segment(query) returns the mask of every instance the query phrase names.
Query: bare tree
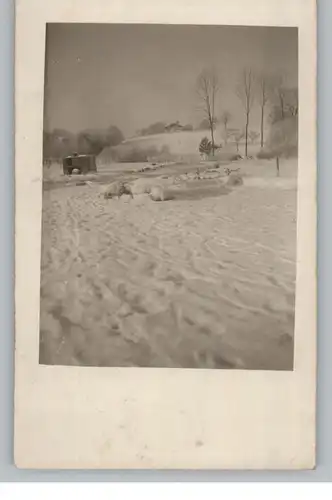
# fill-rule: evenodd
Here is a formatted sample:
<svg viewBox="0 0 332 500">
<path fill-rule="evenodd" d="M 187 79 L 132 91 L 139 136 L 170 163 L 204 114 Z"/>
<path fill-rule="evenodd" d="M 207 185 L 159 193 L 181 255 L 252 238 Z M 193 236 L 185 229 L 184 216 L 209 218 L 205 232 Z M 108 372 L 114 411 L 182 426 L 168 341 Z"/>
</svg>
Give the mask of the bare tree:
<svg viewBox="0 0 332 500">
<path fill-rule="evenodd" d="M 231 115 L 229 111 L 226 110 L 222 113 L 221 120 L 224 126 L 224 141 L 226 145 L 228 138 L 228 124 L 231 118 Z"/>
<path fill-rule="evenodd" d="M 279 105 L 280 109 L 281 119 L 284 119 L 285 115 L 285 96 L 284 89 L 281 87 L 280 86 L 277 90 L 277 94 L 279 101 Z"/>
<path fill-rule="evenodd" d="M 289 93 L 287 86 L 286 78 L 284 74 L 278 74 L 274 76 L 271 91 L 271 95 L 274 96 L 274 101 L 279 109 L 278 115 L 282 121 L 286 116 L 287 108 L 287 100 Z"/>
<path fill-rule="evenodd" d="M 253 73 L 250 68 L 243 69 L 243 71 L 239 82 L 237 86 L 237 95 L 243 107 L 245 114 L 245 156 L 248 156 L 248 134 L 250 117 L 250 113 L 252 109 L 254 102 L 254 82 Z"/>
<path fill-rule="evenodd" d="M 285 93 L 286 101 L 285 105 L 286 113 L 289 116 L 297 116 L 298 114 L 298 88 L 287 88 L 289 89 L 285 89 Z"/>
<path fill-rule="evenodd" d="M 215 125 L 217 121 L 215 116 L 216 100 L 219 89 L 218 77 L 214 68 L 209 70 L 203 70 L 198 77 L 196 86 L 197 94 L 201 103 L 203 111 L 208 122 L 211 135 L 211 146 L 212 156 L 215 152 L 215 144 L 214 131 Z"/>
<path fill-rule="evenodd" d="M 286 118 L 295 117 L 298 115 L 298 87 L 284 87 L 276 91 L 277 99 L 275 98 L 271 107 L 270 119 L 272 123 L 286 119 Z"/>
<path fill-rule="evenodd" d="M 272 88 L 272 79 L 267 76 L 268 75 L 260 74 L 256 77 L 257 87 L 257 95 L 261 113 L 260 122 L 260 144 L 262 149 L 264 145 L 264 132 L 265 110 L 266 106 L 269 100 Z"/>
<path fill-rule="evenodd" d="M 236 132 L 234 136 L 234 140 L 236 144 L 237 150 L 238 153 L 239 151 L 239 145 L 244 136 L 244 135 L 243 131 L 240 131 Z"/>
</svg>

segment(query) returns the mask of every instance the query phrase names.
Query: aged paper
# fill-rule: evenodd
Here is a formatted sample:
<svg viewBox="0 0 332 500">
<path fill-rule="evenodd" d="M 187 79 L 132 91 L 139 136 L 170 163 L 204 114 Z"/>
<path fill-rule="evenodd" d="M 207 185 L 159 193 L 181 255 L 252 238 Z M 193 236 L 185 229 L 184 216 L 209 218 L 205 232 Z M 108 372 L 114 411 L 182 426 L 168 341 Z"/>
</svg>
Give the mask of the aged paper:
<svg viewBox="0 0 332 500">
<path fill-rule="evenodd" d="M 206 2 L 81 0 L 77 2 L 22 0 L 16 1 L 15 122 L 15 261 L 15 464 L 22 469 L 307 469 L 315 467 L 316 318 L 316 6 L 313 0 L 210 0 Z"/>
</svg>

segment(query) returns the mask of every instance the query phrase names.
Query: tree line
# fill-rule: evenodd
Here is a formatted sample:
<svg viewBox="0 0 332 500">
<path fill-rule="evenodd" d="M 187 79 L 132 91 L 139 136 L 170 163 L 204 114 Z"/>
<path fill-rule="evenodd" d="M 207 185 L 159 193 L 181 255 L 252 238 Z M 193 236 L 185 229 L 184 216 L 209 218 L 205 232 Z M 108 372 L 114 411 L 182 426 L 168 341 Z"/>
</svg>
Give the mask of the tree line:
<svg viewBox="0 0 332 500">
<path fill-rule="evenodd" d="M 86 129 L 81 131 L 76 134 L 63 129 L 54 129 L 52 132 L 44 131 L 43 136 L 43 158 L 61 158 L 74 153 L 75 152 L 82 154 L 93 154 L 97 155 L 106 147 L 115 146 L 119 144 L 124 140 L 124 136 L 122 132 L 117 126 L 112 125 L 106 129 Z"/>
<path fill-rule="evenodd" d="M 254 142 L 260 136 L 260 147 L 264 148 L 265 142 L 264 132 L 267 116 L 267 108 L 269 107 L 270 113 L 268 117 L 272 123 L 294 116 L 298 116 L 298 89 L 287 86 L 286 78 L 282 75 L 275 75 L 254 72 L 251 68 L 245 68 L 240 75 L 234 91 L 243 110 L 244 122 L 243 130 L 232 135 L 237 146 L 244 137 L 245 143 L 245 155 L 248 156 L 248 141 Z M 201 110 L 205 117 L 211 136 L 211 149 L 212 155 L 217 148 L 215 142 L 215 127 L 218 121 L 217 114 L 217 99 L 221 91 L 221 85 L 215 69 L 204 69 L 197 78 L 196 90 Z M 250 118 L 254 106 L 258 106 L 260 110 L 260 132 L 250 130 Z M 231 119 L 231 112 L 225 108 L 221 115 L 221 121 L 224 126 L 225 143 L 229 135 L 228 126 Z"/>
<path fill-rule="evenodd" d="M 265 144 L 264 134 L 267 118 L 272 124 L 298 115 L 298 89 L 287 86 L 286 78 L 282 75 L 258 73 L 249 68 L 245 68 L 240 74 L 234 92 L 243 111 L 243 127 L 240 131 L 228 128 L 232 118 L 231 110 L 219 108 L 218 100 L 222 94 L 222 88 L 217 72 L 213 69 L 205 69 L 199 75 L 196 82 L 196 90 L 203 118 L 195 130 L 209 130 L 211 138 L 211 149 L 212 155 L 219 147 L 215 139 L 215 127 L 218 122 L 223 124 L 225 144 L 231 136 L 239 151 L 239 144 L 244 138 L 245 144 L 245 155 L 248 156 L 248 142 L 254 143 L 259 137 L 261 149 Z M 125 139 L 121 130 L 114 124 L 106 129 L 86 129 L 75 134 L 63 129 L 55 129 L 50 132 L 44 130 L 43 141 L 43 158 L 58 158 L 66 156 L 75 152 L 98 155 L 106 147 L 117 146 Z M 191 124 L 181 125 L 179 121 L 169 124 L 159 121 L 137 131 L 137 135 L 151 135 L 177 131 L 191 131 L 195 128 Z M 250 129 L 252 111 L 255 105 L 260 109 L 260 132 Z"/>
</svg>

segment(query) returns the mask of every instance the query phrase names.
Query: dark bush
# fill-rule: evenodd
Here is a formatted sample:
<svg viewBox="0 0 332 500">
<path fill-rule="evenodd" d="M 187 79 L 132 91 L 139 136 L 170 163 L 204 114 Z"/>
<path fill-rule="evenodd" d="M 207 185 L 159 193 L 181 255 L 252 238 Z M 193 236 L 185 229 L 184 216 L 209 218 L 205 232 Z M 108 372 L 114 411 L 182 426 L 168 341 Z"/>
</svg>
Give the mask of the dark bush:
<svg viewBox="0 0 332 500">
<path fill-rule="evenodd" d="M 83 131 L 78 134 L 77 143 L 78 141 L 78 149 L 80 153 L 85 153 L 98 155 L 105 147 L 111 146 L 115 146 L 119 144 L 123 141 L 124 137 L 121 131 L 115 126 L 110 126 L 107 130 L 88 129 Z"/>
<path fill-rule="evenodd" d="M 208 156 L 211 154 L 212 148 L 212 144 L 210 140 L 206 137 L 203 137 L 199 145 L 199 150 L 200 154 L 204 154 L 204 155 Z"/>
<path fill-rule="evenodd" d="M 274 152 L 267 149 L 261 149 L 256 155 L 258 159 L 271 159 L 275 157 L 275 153 Z"/>
<path fill-rule="evenodd" d="M 292 116 L 281 120 L 275 121 L 271 126 L 267 142 L 266 147 L 258 153 L 257 157 L 263 159 L 268 159 L 276 157 L 296 157 L 298 154 L 298 116 Z"/>
</svg>

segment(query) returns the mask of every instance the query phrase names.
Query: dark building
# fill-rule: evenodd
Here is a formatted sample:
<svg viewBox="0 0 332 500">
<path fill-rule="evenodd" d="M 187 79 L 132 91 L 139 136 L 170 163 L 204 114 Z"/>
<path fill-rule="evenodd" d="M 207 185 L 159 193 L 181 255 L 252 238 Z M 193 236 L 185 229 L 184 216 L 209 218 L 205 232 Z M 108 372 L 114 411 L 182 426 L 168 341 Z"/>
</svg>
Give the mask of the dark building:
<svg viewBox="0 0 332 500">
<path fill-rule="evenodd" d="M 97 172 L 96 159 L 94 155 L 83 155 L 73 154 L 63 159 L 63 171 L 65 175 L 71 175 L 73 170 L 76 169 L 78 170 L 80 174 L 86 174 L 90 172 Z"/>
</svg>

